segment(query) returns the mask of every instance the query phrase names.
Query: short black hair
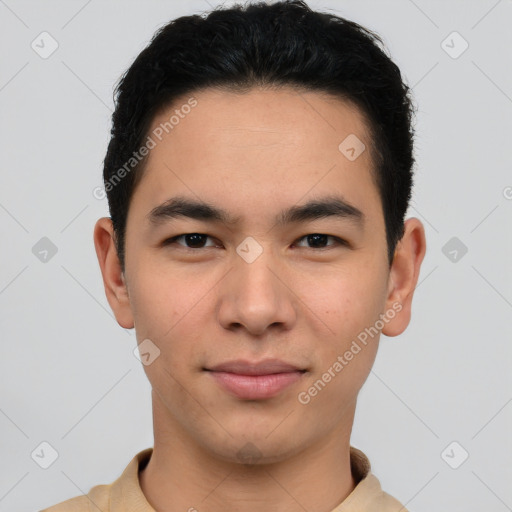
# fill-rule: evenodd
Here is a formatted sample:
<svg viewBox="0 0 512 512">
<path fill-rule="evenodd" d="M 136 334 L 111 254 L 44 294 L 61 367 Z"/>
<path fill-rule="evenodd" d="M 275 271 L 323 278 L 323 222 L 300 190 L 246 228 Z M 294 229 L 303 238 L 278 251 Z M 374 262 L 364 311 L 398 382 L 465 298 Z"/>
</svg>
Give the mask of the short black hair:
<svg viewBox="0 0 512 512">
<path fill-rule="evenodd" d="M 414 111 L 409 88 L 402 79 L 399 68 L 391 59 L 381 38 L 373 32 L 354 22 L 332 14 L 314 11 L 302 0 L 286 0 L 273 3 L 260 2 L 215 9 L 208 13 L 180 17 L 159 28 L 149 43 L 121 77 L 114 90 L 115 111 L 112 116 L 111 138 L 104 161 L 103 177 L 114 231 L 115 244 L 123 273 L 125 268 L 125 230 L 130 201 L 143 173 L 148 154 L 142 157 L 137 151 L 143 146 L 154 118 L 181 96 L 209 88 L 242 93 L 256 87 L 292 87 L 301 90 L 327 93 L 354 104 L 364 116 L 371 138 L 371 159 L 374 166 L 372 174 L 380 195 L 386 228 L 388 259 L 391 266 L 396 245 L 404 234 L 404 219 L 411 196 L 414 163 L 412 118 Z"/>
</svg>

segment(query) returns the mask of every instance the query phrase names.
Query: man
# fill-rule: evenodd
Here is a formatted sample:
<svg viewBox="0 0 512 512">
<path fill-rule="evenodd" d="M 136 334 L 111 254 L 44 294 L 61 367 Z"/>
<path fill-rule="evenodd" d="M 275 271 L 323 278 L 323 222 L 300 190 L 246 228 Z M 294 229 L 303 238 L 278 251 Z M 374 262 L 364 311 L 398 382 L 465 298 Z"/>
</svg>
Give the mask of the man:
<svg viewBox="0 0 512 512">
<path fill-rule="evenodd" d="M 395 336 L 403 332 L 410 321 L 412 299 L 426 247 L 424 229 L 418 218 L 404 219 L 411 193 L 413 157 L 412 107 L 407 86 L 376 35 L 349 20 L 313 11 L 301 0 L 215 10 L 206 17 L 184 16 L 161 28 L 118 85 L 111 140 L 104 163 L 104 180 L 112 218 L 98 219 L 93 235 L 108 301 L 121 327 L 135 329 L 144 369 L 152 386 L 154 446 L 138 453 L 115 483 L 93 487 L 89 493 L 49 508 L 45 512 L 76 511 L 243 511 L 309 512 L 404 511 L 403 504 L 382 490 L 365 454 L 349 444 L 357 398 L 376 357 L 380 335 Z"/>
</svg>

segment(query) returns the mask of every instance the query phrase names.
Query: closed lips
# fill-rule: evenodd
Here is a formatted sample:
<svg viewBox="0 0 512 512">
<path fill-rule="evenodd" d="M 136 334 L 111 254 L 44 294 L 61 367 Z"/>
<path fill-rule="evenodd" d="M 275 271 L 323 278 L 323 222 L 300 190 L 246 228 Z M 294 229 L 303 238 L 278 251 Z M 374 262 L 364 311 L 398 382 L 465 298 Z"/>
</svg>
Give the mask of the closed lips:
<svg viewBox="0 0 512 512">
<path fill-rule="evenodd" d="M 277 374 L 295 372 L 299 372 L 304 373 L 306 370 L 292 364 L 275 359 L 262 360 L 264 361 L 254 362 L 243 360 L 235 360 L 222 363 L 211 367 L 205 368 L 206 371 L 223 372 L 236 374 L 253 376 Z"/>
</svg>

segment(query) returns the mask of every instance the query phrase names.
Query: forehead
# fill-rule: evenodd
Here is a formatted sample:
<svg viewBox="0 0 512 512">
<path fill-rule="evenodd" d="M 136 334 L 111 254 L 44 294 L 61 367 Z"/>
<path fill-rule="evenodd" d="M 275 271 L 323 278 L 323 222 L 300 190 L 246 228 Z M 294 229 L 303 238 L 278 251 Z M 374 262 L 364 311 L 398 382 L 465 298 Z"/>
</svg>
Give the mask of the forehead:
<svg viewBox="0 0 512 512">
<path fill-rule="evenodd" d="M 207 88 L 176 99 L 171 106 L 164 108 L 153 120 L 150 131 L 155 132 L 159 139 L 166 139 L 173 135 L 174 140 L 186 145 L 184 149 L 209 150 L 198 146 L 199 141 L 215 141 L 244 149 L 255 148 L 259 150 L 272 145 L 300 145 L 304 151 L 311 150 L 324 151 L 330 147 L 338 152 L 338 143 L 351 133 L 369 142 L 366 122 L 361 110 L 352 103 L 322 92 L 298 90 L 285 86 L 275 89 L 254 88 L 243 93 Z M 160 148 L 152 152 L 153 156 L 158 155 L 164 149 L 160 143 Z M 164 148 L 168 154 L 174 148 Z"/>
<path fill-rule="evenodd" d="M 364 203 L 367 199 L 379 200 L 371 172 L 370 141 L 365 120 L 359 109 L 350 103 L 322 93 L 284 88 L 269 91 L 255 88 L 244 94 L 213 89 L 207 89 L 183 96 L 155 116 L 149 132 L 155 143 L 149 154 L 142 180 L 135 195 L 144 200 L 146 211 L 176 195 L 183 194 L 212 203 L 222 202 L 228 211 L 230 201 L 234 207 L 233 215 L 260 212 L 263 205 L 270 210 L 274 204 L 296 204 L 309 193 L 317 196 L 326 192 L 338 192 L 353 203 Z"/>
</svg>

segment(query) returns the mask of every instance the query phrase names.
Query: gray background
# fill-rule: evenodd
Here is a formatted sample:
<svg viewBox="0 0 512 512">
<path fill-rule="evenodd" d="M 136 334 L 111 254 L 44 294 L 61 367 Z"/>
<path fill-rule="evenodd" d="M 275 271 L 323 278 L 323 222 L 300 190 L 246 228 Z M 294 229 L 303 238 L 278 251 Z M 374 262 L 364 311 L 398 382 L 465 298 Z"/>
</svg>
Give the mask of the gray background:
<svg viewBox="0 0 512 512">
<path fill-rule="evenodd" d="M 101 168 L 108 141 L 114 84 L 159 27 L 178 16 L 208 11 L 215 1 L 46 1 L 0 0 L 0 142 L 1 156 L 0 223 L 1 227 L 0 294 L 2 353 L 0 360 L 0 510 L 12 512 L 37 510 L 88 491 L 93 485 L 113 482 L 137 452 L 153 444 L 150 388 L 140 363 L 134 356 L 135 334 L 118 326 L 106 301 L 92 238 L 95 219 L 108 215 L 107 201 L 94 198 L 93 189 L 101 184 Z M 425 224 L 428 247 L 413 305 L 413 317 L 407 332 L 396 338 L 382 337 L 376 364 L 360 395 L 351 443 L 366 452 L 384 489 L 402 501 L 412 511 L 512 511 L 512 347 L 510 329 L 512 306 L 512 174 L 510 146 L 512 139 L 512 1 L 323 1 L 308 1 L 310 7 L 333 11 L 379 32 L 412 88 L 417 105 L 416 186 L 409 216 L 418 216 Z M 42 31 L 48 31 L 60 46 L 45 60 L 30 47 Z M 45 440 L 60 454 L 48 469 L 43 469 L 30 456 Z M 45 236 L 58 248 L 43 263 L 32 248 Z M 459 239 L 443 249 L 452 236 Z M 465 450 L 470 456 L 461 464 Z"/>
</svg>

